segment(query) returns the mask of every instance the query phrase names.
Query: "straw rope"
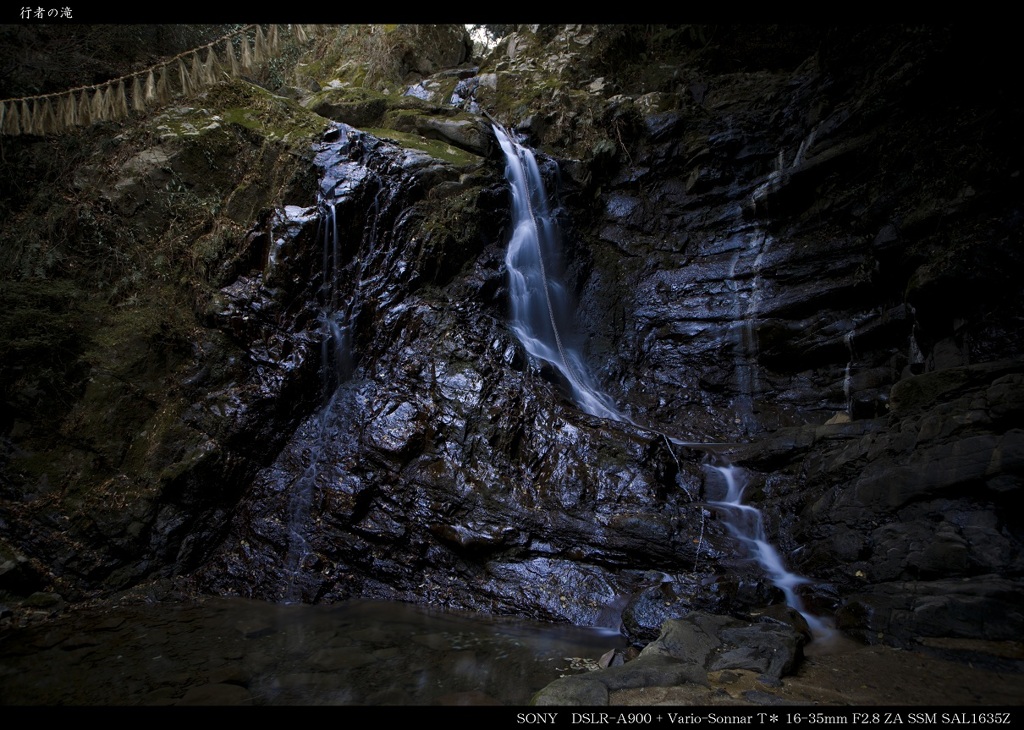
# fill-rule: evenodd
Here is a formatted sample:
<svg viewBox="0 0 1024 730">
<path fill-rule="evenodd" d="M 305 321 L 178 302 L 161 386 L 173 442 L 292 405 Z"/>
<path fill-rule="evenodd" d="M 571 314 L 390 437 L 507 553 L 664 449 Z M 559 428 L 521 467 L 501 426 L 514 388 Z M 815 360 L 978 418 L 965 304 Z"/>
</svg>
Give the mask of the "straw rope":
<svg viewBox="0 0 1024 730">
<path fill-rule="evenodd" d="M 227 77 L 238 77 L 269 61 L 279 52 L 283 33 L 288 33 L 296 42 L 304 43 L 318 31 L 317 25 L 270 26 L 266 33 L 260 25 L 248 25 L 207 44 L 184 52 L 148 68 L 94 85 L 82 86 L 55 93 L 0 100 L 0 134 L 12 136 L 26 134 L 41 136 L 58 133 L 97 122 L 124 119 L 132 112 L 141 113 L 151 107 L 166 104 L 172 97 L 193 95 Z M 240 47 L 240 59 L 236 56 L 235 43 Z M 200 56 L 205 50 L 205 60 Z"/>
</svg>

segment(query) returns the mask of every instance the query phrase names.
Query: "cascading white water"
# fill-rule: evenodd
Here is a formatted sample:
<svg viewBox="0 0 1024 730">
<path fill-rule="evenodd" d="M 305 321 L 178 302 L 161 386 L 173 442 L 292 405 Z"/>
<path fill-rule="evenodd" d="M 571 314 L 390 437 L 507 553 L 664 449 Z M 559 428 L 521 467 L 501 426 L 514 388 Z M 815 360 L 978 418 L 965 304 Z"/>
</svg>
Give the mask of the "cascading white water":
<svg viewBox="0 0 1024 730">
<path fill-rule="evenodd" d="M 570 301 L 565 286 L 556 275 L 561 265 L 557 227 L 549 211 L 543 182 L 533 153 L 513 140 L 495 124 L 494 131 L 506 158 L 506 175 L 512 190 L 514 225 L 506 256 L 510 293 L 511 327 L 529 354 L 554 366 L 567 381 L 580 408 L 591 415 L 620 421 L 625 420 L 608 395 L 598 389 L 579 351 L 563 340 L 560 330 L 571 317 Z"/>
<path fill-rule="evenodd" d="M 816 638 L 822 638 L 831 634 L 831 629 L 819 618 L 806 610 L 796 590 L 798 586 L 809 583 L 808 579 L 787 570 L 781 556 L 773 545 L 767 540 L 762 512 L 754 507 L 743 503 L 743 494 L 748 483 L 746 472 L 739 467 L 729 465 L 710 467 L 723 477 L 726 489 L 723 499 L 709 501 L 713 505 L 721 508 L 726 517 L 725 523 L 731 534 L 741 542 L 762 567 L 774 585 L 782 591 L 786 598 L 786 603 L 804 617 Z"/>
<path fill-rule="evenodd" d="M 509 278 L 510 326 L 529 354 L 552 365 L 565 379 L 578 406 L 586 413 L 654 432 L 676 445 L 690 447 L 713 446 L 717 444 L 697 444 L 679 439 L 653 426 L 638 423 L 617 408 L 610 396 L 598 387 L 579 350 L 564 338 L 562 332 L 568 329 L 573 318 L 570 297 L 558 274 L 561 268 L 560 240 L 556 223 L 549 209 L 543 180 L 533 152 L 512 139 L 504 129 L 496 124 L 492 127 L 506 158 L 506 175 L 512 192 L 513 228 L 506 254 L 506 266 Z"/>
<path fill-rule="evenodd" d="M 616 408 L 610 397 L 596 386 L 578 351 L 566 345 L 560 333 L 563 323 L 571 321 L 569 299 L 564 285 L 553 273 L 558 270 L 560 256 L 558 232 L 548 207 L 542 178 L 534 155 L 495 124 L 493 129 L 506 158 L 506 176 L 511 186 L 513 210 L 513 229 L 506 256 L 510 290 L 511 326 L 529 354 L 553 365 L 568 382 L 578 405 L 589 414 L 647 428 L 635 422 Z M 795 589 L 809 580 L 788 571 L 777 551 L 767 540 L 762 513 L 753 506 L 742 504 L 742 496 L 746 481 L 744 471 L 732 465 L 711 467 L 723 477 L 727 487 L 725 499 L 710 503 L 725 512 L 727 527 L 760 563 L 774 585 L 782 590 L 789 605 L 804 616 L 816 637 L 828 636 L 831 631 L 822 620 L 806 611 Z M 737 313 L 748 323 L 757 315 L 758 298 L 754 282 L 755 295 L 740 312 L 737 297 Z M 770 238 L 766 235 L 759 239 L 753 267 L 758 272 Z M 677 445 L 702 446 L 676 439 L 657 429 L 651 429 Z M 735 259 L 729 276 L 735 280 Z M 740 346 L 746 356 L 749 347 Z"/>
</svg>

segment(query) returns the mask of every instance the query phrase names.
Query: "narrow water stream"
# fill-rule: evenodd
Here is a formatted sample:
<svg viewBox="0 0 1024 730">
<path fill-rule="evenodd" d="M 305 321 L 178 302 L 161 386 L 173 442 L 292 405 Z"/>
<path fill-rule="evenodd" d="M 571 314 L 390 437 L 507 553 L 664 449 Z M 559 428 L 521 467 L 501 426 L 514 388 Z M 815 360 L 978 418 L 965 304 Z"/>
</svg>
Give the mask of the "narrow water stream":
<svg viewBox="0 0 1024 730">
<path fill-rule="evenodd" d="M 509 280 L 510 326 L 530 355 L 553 365 L 570 385 L 574 399 L 583 412 L 618 421 L 626 420 L 606 393 L 597 386 L 580 352 L 566 336 L 571 332 L 572 305 L 565 286 L 559 275 L 561 251 L 557 226 L 549 211 L 546 193 L 536 159 L 530 150 L 515 142 L 498 126 L 493 127 L 506 159 L 506 176 L 511 187 L 513 216 L 513 229 L 507 249 L 506 262 Z"/>
</svg>

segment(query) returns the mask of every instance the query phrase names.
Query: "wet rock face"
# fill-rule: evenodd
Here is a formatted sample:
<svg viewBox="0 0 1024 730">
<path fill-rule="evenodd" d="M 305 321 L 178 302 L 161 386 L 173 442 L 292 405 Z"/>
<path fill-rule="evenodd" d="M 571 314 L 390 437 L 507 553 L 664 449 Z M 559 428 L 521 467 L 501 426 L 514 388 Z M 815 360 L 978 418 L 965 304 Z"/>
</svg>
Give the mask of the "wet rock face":
<svg viewBox="0 0 1024 730">
<path fill-rule="evenodd" d="M 317 308 L 324 354 L 346 346 L 347 372 L 325 359 L 323 403 L 300 425 L 272 466 L 260 472 L 234 518 L 228 543 L 197 575 L 207 588 L 265 598 L 328 601 L 356 595 L 397 598 L 617 627 L 624 603 L 645 582 L 644 571 L 654 567 L 687 572 L 679 580 L 712 598 L 692 597 L 697 604 L 746 606 L 727 586 L 745 580 L 760 586 L 764 601 L 771 592 L 748 564 L 726 579 L 715 579 L 717 561 L 731 553 L 731 542 L 697 502 L 704 475 L 694 460 L 680 461 L 660 437 L 582 415 L 547 370 L 527 360 L 506 326 L 500 228 L 494 227 L 481 251 L 463 247 L 461 271 L 442 293 L 419 286 L 424 272 L 437 268 L 429 257 L 448 246 L 426 250 L 412 220 L 435 205 L 428 190 L 444 185 L 451 171 L 343 125 L 322 143 L 317 159 L 324 170 L 319 228 L 338 232 L 317 241 L 306 232 L 313 222 L 296 212 L 275 246 L 275 262 L 266 282 L 288 281 L 301 269 L 305 281 L 322 282 L 319 292 L 309 285 L 306 309 Z M 496 169 L 476 197 L 494 207 L 493 221 L 501 222 L 508 194 Z M 242 295 L 263 290 L 231 285 L 232 312 L 254 307 Z M 313 336 L 306 328 L 290 335 L 308 346 Z M 226 327 L 238 318 L 224 310 Z"/>
</svg>

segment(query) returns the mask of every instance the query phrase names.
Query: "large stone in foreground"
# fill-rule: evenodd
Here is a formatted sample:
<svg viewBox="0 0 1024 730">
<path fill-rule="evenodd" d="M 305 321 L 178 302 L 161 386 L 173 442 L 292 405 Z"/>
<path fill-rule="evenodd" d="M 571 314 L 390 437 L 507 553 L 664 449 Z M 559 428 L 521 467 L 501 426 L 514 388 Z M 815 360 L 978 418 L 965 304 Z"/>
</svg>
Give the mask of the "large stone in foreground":
<svg viewBox="0 0 1024 730">
<path fill-rule="evenodd" d="M 665 621 L 659 638 L 647 646 L 636 660 L 622 665 L 559 679 L 542 689 L 531 701 L 536 705 L 607 705 L 609 692 L 644 687 L 709 686 L 708 673 L 725 670 L 741 670 L 754 672 L 774 680 L 794 670 L 802 656 L 806 636 L 792 626 L 769 619 L 754 624 L 724 616 L 694 612 L 681 619 Z"/>
</svg>

